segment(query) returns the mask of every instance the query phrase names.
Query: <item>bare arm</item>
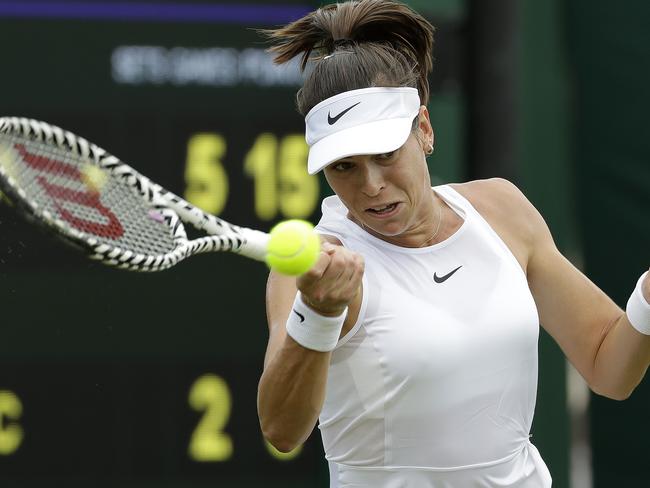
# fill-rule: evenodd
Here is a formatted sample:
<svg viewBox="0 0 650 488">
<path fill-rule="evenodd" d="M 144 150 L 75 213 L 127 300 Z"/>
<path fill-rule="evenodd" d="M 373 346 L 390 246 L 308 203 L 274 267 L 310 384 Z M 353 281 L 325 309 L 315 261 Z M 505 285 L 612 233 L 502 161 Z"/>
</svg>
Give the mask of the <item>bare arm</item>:
<svg viewBox="0 0 650 488">
<path fill-rule="evenodd" d="M 631 326 L 623 310 L 560 253 L 542 216 L 514 185 L 501 180 L 494 184 L 499 187 L 497 191 L 509 202 L 508 208 L 518 209 L 515 225 L 520 229 L 524 229 L 526 244 L 528 248 L 527 275 L 530 288 L 538 308 L 541 324 L 560 346 L 569 360 L 581 374 L 594 392 L 613 399 L 621 400 L 627 398 L 643 378 L 650 362 L 650 336 L 643 335 Z M 650 283 L 645 284 L 646 299 L 650 294 Z M 634 282 L 630 284 L 630 292 L 634 286 Z"/>
<path fill-rule="evenodd" d="M 267 313 L 270 333 L 263 373 L 259 384 L 258 395 L 258 410 L 261 428 L 266 439 L 280 451 L 287 452 L 306 440 L 314 427 L 324 400 L 324 395 L 331 352 L 319 352 L 304 348 L 287 335 L 285 325 L 297 291 L 294 278 L 284 276 L 271 272 L 268 283 L 267 294 Z"/>
<path fill-rule="evenodd" d="M 539 309 L 541 322 L 545 328 L 555 339 L 595 393 L 617 400 L 627 399 L 643 378 L 650 362 L 650 336 L 641 334 L 631 326 L 625 313 L 604 293 L 546 241 L 539 244 L 529 264 L 529 283 Z"/>
<path fill-rule="evenodd" d="M 323 315 L 337 316 L 352 302 L 358 301 L 363 265 L 361 257 L 341 247 L 324 243 L 320 259 L 314 268 L 297 279 L 271 272 L 267 288 L 267 314 L 270 333 L 264 367 L 258 390 L 258 413 L 263 434 L 279 451 L 288 452 L 306 440 L 313 429 L 323 405 L 331 352 L 320 352 L 304 348 L 287 335 L 285 325 L 298 289 L 306 299 L 312 309 Z M 346 320 L 354 320 L 357 315 L 351 313 Z"/>
</svg>

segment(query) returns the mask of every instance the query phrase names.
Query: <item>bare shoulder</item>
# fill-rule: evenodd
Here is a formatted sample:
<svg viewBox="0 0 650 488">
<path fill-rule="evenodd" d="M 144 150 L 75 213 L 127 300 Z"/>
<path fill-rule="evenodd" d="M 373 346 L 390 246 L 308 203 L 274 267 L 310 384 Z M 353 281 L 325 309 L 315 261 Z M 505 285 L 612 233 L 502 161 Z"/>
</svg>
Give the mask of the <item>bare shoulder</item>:
<svg viewBox="0 0 650 488">
<path fill-rule="evenodd" d="M 540 213 L 514 183 L 502 178 L 492 178 L 481 180 L 475 180 L 465 183 L 449 185 L 470 202 L 508 246 L 525 270 L 529 259 L 535 247 L 545 242 L 552 241 L 548 227 Z"/>
<path fill-rule="evenodd" d="M 454 184 L 450 185 L 457 191 L 472 203 L 477 210 L 483 210 L 493 213 L 503 212 L 508 214 L 512 211 L 529 211 L 532 205 L 516 185 L 508 180 L 501 178 L 492 178 L 488 179 L 475 180 L 464 183 Z"/>
</svg>

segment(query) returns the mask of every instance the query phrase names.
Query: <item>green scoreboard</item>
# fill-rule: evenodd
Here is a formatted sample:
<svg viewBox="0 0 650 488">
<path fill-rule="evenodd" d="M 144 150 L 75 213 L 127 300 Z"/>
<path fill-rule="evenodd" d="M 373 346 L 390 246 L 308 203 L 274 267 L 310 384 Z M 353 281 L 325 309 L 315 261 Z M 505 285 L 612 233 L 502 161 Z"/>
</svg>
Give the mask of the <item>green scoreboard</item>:
<svg viewBox="0 0 650 488">
<path fill-rule="evenodd" d="M 284 487 L 327 486 L 327 471 L 318 432 L 292 453 L 279 453 L 263 439 L 257 419 L 256 394 L 268 335 L 264 307 L 265 266 L 231 254 L 201 255 L 163 273 L 141 274 L 112 270 L 89 260 L 18 218 L 6 201 L 0 204 L 0 485 L 4 487 Z M 232 223 L 265 230 L 284 218 L 319 219 L 321 198 L 329 192 L 321 178 L 307 175 L 303 120 L 295 109 L 294 97 L 303 77 L 296 64 L 276 68 L 257 29 L 285 24 L 312 10 L 317 3 L 289 1 L 248 4 L 203 2 L 0 1 L 0 41 L 4 47 L 0 83 L 0 116 L 27 116 L 61 126 L 101 146 L 163 186 Z M 437 56 L 441 68 L 432 82 L 440 110 L 432 114 L 452 143 L 440 150 L 451 158 L 441 166 L 448 176 L 458 173 L 462 103 L 458 80 L 461 62 L 445 53 L 459 53 L 460 27 L 446 19 L 441 30 L 451 41 Z"/>
</svg>

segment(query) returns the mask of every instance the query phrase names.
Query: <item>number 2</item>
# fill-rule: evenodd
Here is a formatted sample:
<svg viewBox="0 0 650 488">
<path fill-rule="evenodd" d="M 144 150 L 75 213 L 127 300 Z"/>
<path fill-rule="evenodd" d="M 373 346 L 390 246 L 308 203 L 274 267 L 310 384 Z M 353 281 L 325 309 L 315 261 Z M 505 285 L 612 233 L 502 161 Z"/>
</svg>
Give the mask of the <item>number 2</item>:
<svg viewBox="0 0 650 488">
<path fill-rule="evenodd" d="M 6 390 L 0 390 L 0 456 L 5 456 L 13 454 L 21 445 L 24 435 L 22 427 L 14 422 L 6 422 L 5 419 L 12 420 L 16 420 L 21 417 L 23 408 L 20 399 L 13 392 Z"/>
<path fill-rule="evenodd" d="M 201 462 L 219 462 L 226 461 L 232 456 L 233 448 L 231 437 L 222 431 L 229 418 L 232 404 L 230 391 L 225 381 L 217 375 L 211 374 L 204 374 L 195 381 L 190 390 L 189 397 L 189 404 L 195 410 L 204 413 L 191 437 L 188 452 L 191 459 Z"/>
</svg>

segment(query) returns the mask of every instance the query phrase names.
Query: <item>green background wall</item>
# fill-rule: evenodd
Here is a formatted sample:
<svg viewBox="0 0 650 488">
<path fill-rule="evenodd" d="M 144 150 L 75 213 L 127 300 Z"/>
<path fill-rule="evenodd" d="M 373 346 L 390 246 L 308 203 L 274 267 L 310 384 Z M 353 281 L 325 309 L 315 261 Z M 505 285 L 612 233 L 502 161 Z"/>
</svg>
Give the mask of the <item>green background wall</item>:
<svg viewBox="0 0 650 488">
<path fill-rule="evenodd" d="M 638 278 L 650 264 L 650 125 L 648 118 L 650 103 L 650 3 L 638 1 L 611 2 L 603 0 L 575 0 L 568 3 L 568 35 L 575 87 L 574 114 L 575 132 L 574 161 L 575 173 L 574 188 L 579 206 L 579 227 L 584 245 L 585 270 L 590 277 L 623 308 Z M 591 411 L 591 434 L 593 454 L 594 484 L 596 488 L 616 487 L 635 488 L 647 487 L 650 483 L 650 470 L 648 466 L 650 427 L 650 389 L 647 378 L 625 402 L 617 402 L 592 394 Z"/>
</svg>

